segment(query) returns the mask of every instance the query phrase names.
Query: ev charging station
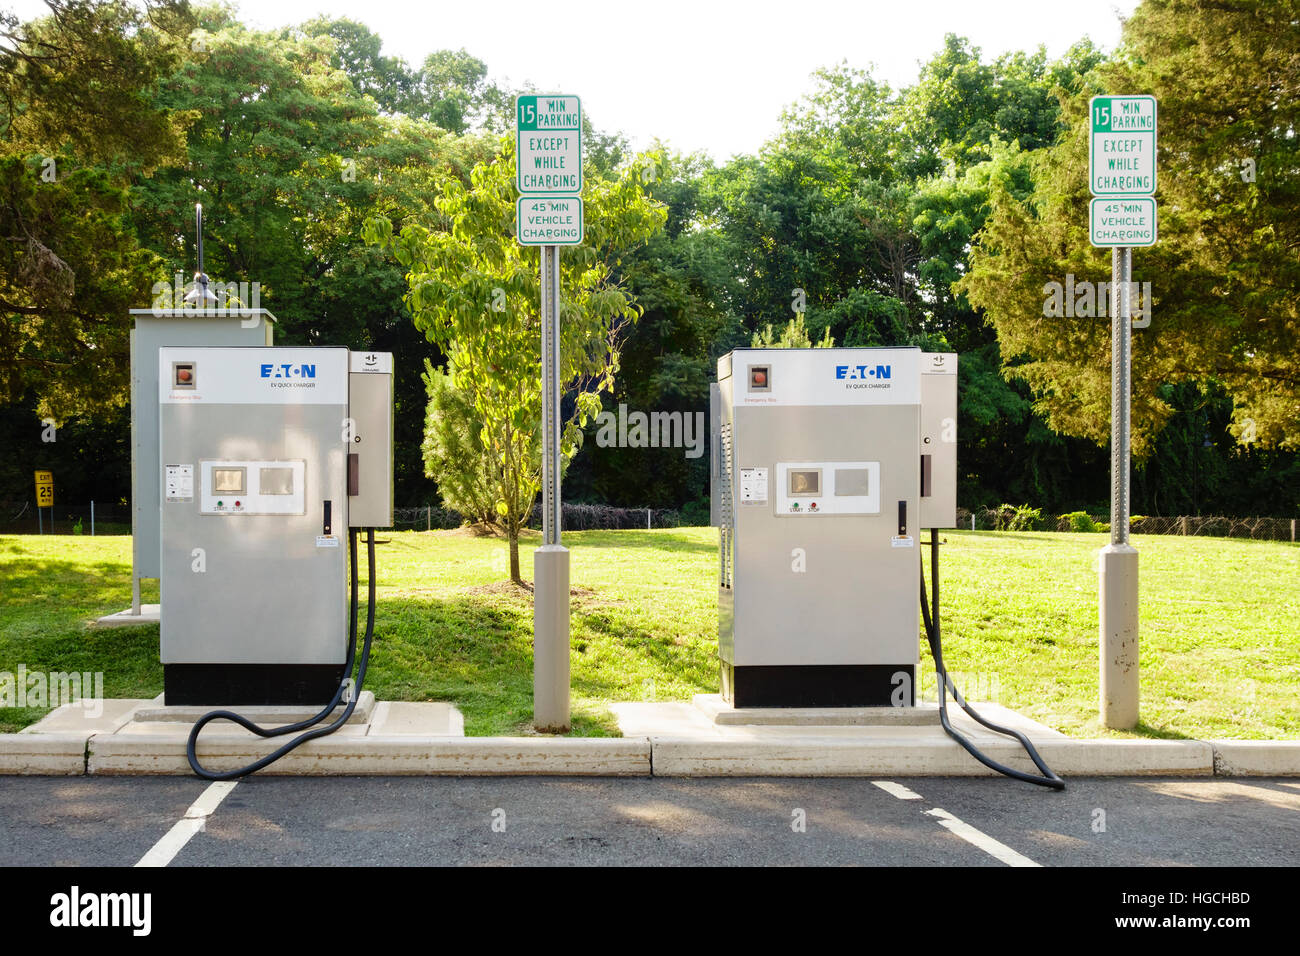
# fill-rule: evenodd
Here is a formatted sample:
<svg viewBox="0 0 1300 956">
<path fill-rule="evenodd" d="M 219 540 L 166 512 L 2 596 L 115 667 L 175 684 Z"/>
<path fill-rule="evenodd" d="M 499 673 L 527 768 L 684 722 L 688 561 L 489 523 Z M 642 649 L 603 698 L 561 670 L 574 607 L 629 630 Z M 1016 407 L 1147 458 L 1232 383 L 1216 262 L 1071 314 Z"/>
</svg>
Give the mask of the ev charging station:
<svg viewBox="0 0 1300 956">
<path fill-rule="evenodd" d="M 955 525 L 956 354 L 924 355 L 918 348 L 872 349 L 738 349 L 720 358 L 714 424 L 714 491 L 720 530 L 719 591 L 719 650 L 723 697 L 738 707 L 912 706 L 915 702 L 918 659 L 920 529 Z"/>
<path fill-rule="evenodd" d="M 165 347 L 158 354 L 161 515 L 161 648 L 167 704 L 323 704 L 339 686 L 348 654 L 348 528 L 392 524 L 392 355 L 350 352 L 343 348 Z"/>
<path fill-rule="evenodd" d="M 920 624 L 924 623 L 939 686 L 939 718 L 945 732 L 984 765 L 1008 776 L 1054 789 L 1065 787 L 1021 732 L 985 721 L 949 680 L 942 655 L 939 619 L 939 529 L 956 527 L 957 355 L 910 348 L 834 349 L 737 349 L 721 357 L 711 398 L 713 523 L 719 527 L 719 656 L 723 699 L 736 708 L 917 707 Z M 949 723 L 946 703 L 948 692 L 979 725 L 1019 740 L 1042 776 L 1004 766 L 981 753 Z M 922 563 L 922 530 L 929 531 L 929 598 Z"/>
</svg>

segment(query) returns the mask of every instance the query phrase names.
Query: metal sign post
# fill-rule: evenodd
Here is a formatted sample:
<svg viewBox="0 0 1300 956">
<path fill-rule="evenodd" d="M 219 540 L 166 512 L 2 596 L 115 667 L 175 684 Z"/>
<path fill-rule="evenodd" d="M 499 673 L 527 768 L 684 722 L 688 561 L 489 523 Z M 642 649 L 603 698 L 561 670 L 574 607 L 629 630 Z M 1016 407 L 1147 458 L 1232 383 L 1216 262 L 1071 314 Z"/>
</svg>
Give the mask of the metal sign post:
<svg viewBox="0 0 1300 956">
<path fill-rule="evenodd" d="M 581 107 L 578 97 L 526 95 L 517 99 L 516 184 L 521 196 L 516 205 L 516 239 L 523 245 L 540 246 L 542 419 L 542 486 L 543 545 L 534 552 L 534 729 L 543 732 L 567 732 L 570 726 L 570 553 L 561 545 L 561 368 L 560 364 L 561 318 L 560 245 L 579 245 L 583 238 L 581 143 Z"/>
<path fill-rule="evenodd" d="M 1110 542 L 1099 554 L 1099 699 L 1102 724 L 1111 729 L 1132 729 L 1139 720 L 1139 619 L 1138 552 L 1130 543 L 1130 499 L 1132 320 L 1131 311 L 1132 247 L 1156 242 L 1156 205 L 1152 196 L 1156 187 L 1156 100 L 1150 96 L 1096 96 L 1090 102 L 1089 188 L 1095 197 L 1090 206 L 1090 237 L 1093 245 L 1112 247 L 1111 319 L 1112 327 L 1111 489 Z"/>
<path fill-rule="evenodd" d="M 1139 620 L 1138 551 L 1130 544 L 1130 435 L 1131 413 L 1131 311 L 1130 293 L 1132 251 L 1128 246 L 1112 249 L 1112 365 L 1110 542 L 1099 554 L 1099 690 L 1100 714 L 1104 727 L 1129 730 L 1137 724 L 1139 713 Z"/>
<path fill-rule="evenodd" d="M 570 724 L 570 586 L 569 552 L 560 542 L 561 517 L 560 460 L 560 296 L 559 247 L 551 245 L 541 247 L 542 405 L 542 491 L 543 545 L 534 552 L 534 727 L 541 732 L 567 732 Z"/>
</svg>

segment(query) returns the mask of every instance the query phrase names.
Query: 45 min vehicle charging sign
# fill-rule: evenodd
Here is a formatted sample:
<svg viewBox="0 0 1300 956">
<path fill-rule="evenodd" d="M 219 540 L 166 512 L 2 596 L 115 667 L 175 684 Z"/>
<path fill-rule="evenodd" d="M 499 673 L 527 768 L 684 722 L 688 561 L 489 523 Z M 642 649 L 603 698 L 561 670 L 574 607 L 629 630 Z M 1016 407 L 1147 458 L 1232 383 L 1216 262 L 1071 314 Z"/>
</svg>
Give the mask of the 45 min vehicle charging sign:
<svg viewBox="0 0 1300 956">
<path fill-rule="evenodd" d="M 516 201 L 517 242 L 524 245 L 580 245 L 583 240 L 583 206 L 580 197 L 562 196 L 525 196 Z"/>
<path fill-rule="evenodd" d="M 1093 198 L 1090 204 L 1090 234 L 1092 245 L 1099 247 L 1151 247 L 1157 242 L 1157 217 L 1155 199 L 1148 197 L 1126 198 Z"/>
</svg>

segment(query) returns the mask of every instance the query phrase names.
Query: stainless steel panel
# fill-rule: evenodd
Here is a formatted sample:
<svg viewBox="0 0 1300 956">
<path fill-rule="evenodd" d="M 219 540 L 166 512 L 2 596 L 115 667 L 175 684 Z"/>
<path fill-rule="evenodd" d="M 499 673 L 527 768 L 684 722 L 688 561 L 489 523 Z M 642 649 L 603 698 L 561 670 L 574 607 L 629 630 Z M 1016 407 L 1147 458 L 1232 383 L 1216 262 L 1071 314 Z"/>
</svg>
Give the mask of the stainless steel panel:
<svg viewBox="0 0 1300 956">
<path fill-rule="evenodd" d="M 392 373 L 354 372 L 349 375 L 349 415 L 354 425 L 354 433 L 349 452 L 358 455 L 358 494 L 349 498 L 350 520 L 352 527 L 388 528 L 393 525 L 393 377 Z"/>
<path fill-rule="evenodd" d="M 880 461 L 880 513 L 872 515 L 821 514 L 778 519 L 774 490 L 765 504 L 736 508 L 734 594 L 734 655 L 727 659 L 737 665 L 783 665 L 916 664 L 919 645 L 918 573 L 919 409 L 916 405 L 781 407 L 751 406 L 734 408 L 733 468 L 767 467 L 774 476 L 778 461 Z M 909 543 L 896 547 L 898 501 L 907 501 Z"/>
<path fill-rule="evenodd" d="M 735 631 L 734 598 L 734 572 L 736 519 L 735 508 L 736 483 L 733 452 L 733 380 L 728 374 L 718 382 L 719 405 L 717 442 L 720 471 L 717 482 L 718 499 L 719 553 L 719 655 L 723 661 L 734 664 Z"/>
<path fill-rule="evenodd" d="M 162 503 L 161 588 L 162 592 L 161 655 L 162 663 L 336 664 L 344 660 L 347 636 L 347 540 L 346 449 L 341 429 L 346 405 L 272 405 L 170 404 L 161 406 L 161 450 L 168 464 L 197 463 L 203 459 L 305 461 L 305 515 L 201 514 L 197 470 L 193 500 Z M 321 547 L 325 500 L 332 501 L 333 546 Z M 196 570 L 200 548 L 204 571 Z"/>
<path fill-rule="evenodd" d="M 134 311 L 135 326 L 131 334 L 131 418 L 133 572 L 136 577 L 159 578 L 161 573 L 160 542 L 161 462 L 159 457 L 158 350 L 166 346 L 270 346 L 272 342 L 273 319 L 268 313 L 256 317 L 216 315 L 204 318 L 187 317 L 176 310 L 161 310 L 157 313 Z"/>
<path fill-rule="evenodd" d="M 920 528 L 951 528 L 956 527 L 958 356 L 952 353 L 932 353 L 923 356 L 921 380 L 921 455 L 930 455 L 930 495 L 920 499 Z"/>
<path fill-rule="evenodd" d="M 721 398 L 717 383 L 710 383 L 709 402 L 710 428 L 710 526 L 720 527 L 720 518 L 721 490 L 719 486 L 722 466 L 722 459 L 720 447 L 721 437 Z"/>
</svg>

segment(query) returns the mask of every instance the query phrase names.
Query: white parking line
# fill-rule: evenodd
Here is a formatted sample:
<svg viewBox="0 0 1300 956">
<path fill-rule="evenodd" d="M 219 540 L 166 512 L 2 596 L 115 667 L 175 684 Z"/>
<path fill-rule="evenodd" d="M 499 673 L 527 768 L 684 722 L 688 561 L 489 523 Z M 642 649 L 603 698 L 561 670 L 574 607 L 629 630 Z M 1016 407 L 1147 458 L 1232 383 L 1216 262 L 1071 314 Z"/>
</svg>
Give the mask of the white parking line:
<svg viewBox="0 0 1300 956">
<path fill-rule="evenodd" d="M 903 785 L 890 781 L 871 781 L 875 786 L 879 788 L 901 800 L 921 800 L 921 796 Z"/>
<path fill-rule="evenodd" d="M 941 808 L 934 808 L 923 812 L 938 819 L 940 824 L 951 832 L 1009 866 L 1022 867 L 1038 867 L 1042 866 L 964 822 Z"/>
<path fill-rule="evenodd" d="M 211 783 L 187 810 L 185 814 L 134 866 L 141 867 L 166 867 L 195 834 L 204 830 L 207 818 L 215 811 L 225 797 L 236 785 L 238 781 L 220 781 Z"/>
<path fill-rule="evenodd" d="M 927 815 L 937 818 L 940 824 L 951 832 L 1007 865 L 1021 867 L 1041 867 L 1037 863 L 968 824 L 941 808 L 934 808 L 922 811 Z M 902 785 L 892 781 L 878 780 L 871 782 L 877 787 L 901 800 L 921 800 L 922 796 Z"/>
</svg>

